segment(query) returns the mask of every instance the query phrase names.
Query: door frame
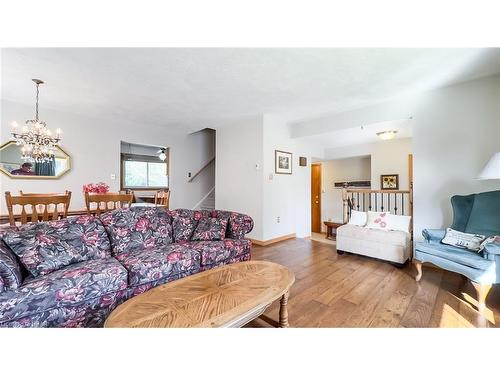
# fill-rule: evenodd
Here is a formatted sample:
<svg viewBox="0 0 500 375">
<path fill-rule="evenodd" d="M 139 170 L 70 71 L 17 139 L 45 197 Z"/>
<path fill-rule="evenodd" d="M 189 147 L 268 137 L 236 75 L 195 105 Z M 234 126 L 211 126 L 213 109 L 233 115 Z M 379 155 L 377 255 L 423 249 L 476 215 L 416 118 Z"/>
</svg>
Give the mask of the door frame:
<svg viewBox="0 0 500 375">
<path fill-rule="evenodd" d="M 321 220 L 322 214 L 322 198 L 321 194 L 322 190 L 322 163 L 318 162 L 314 162 L 316 163 L 311 163 L 311 177 L 310 181 L 311 187 L 311 192 L 310 196 L 311 200 L 310 199 L 311 205 L 311 233 L 323 233 L 322 230 L 322 224 Z M 319 205 L 319 232 L 314 232 L 313 229 L 313 212 L 312 191 L 313 181 L 312 179 L 313 175 L 312 170 L 314 166 L 320 167 L 319 168 L 319 193 L 318 197 Z"/>
</svg>

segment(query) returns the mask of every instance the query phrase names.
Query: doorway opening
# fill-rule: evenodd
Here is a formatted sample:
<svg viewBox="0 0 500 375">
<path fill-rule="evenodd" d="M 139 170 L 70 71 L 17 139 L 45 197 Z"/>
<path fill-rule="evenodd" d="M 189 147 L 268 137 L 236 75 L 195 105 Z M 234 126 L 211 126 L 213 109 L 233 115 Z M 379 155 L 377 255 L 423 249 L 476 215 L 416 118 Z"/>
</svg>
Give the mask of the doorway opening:
<svg viewBox="0 0 500 375">
<path fill-rule="evenodd" d="M 321 187 L 322 183 L 321 179 L 322 175 L 322 168 L 321 164 L 317 163 L 318 164 L 311 164 L 311 231 L 315 233 L 321 233 L 321 194 Z"/>
</svg>

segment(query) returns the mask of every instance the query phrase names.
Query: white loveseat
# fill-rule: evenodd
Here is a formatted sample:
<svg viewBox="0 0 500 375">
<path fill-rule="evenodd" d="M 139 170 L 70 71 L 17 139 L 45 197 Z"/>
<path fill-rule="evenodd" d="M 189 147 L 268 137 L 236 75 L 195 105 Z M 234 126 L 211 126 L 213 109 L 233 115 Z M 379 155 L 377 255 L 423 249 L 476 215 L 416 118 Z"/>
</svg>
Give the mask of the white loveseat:
<svg viewBox="0 0 500 375">
<path fill-rule="evenodd" d="M 337 228 L 336 245 L 338 253 L 346 252 L 353 253 L 389 261 L 402 266 L 410 257 L 411 253 L 411 236 L 408 232 L 396 230 L 385 230 L 370 228 L 349 224 L 346 224 Z"/>
</svg>

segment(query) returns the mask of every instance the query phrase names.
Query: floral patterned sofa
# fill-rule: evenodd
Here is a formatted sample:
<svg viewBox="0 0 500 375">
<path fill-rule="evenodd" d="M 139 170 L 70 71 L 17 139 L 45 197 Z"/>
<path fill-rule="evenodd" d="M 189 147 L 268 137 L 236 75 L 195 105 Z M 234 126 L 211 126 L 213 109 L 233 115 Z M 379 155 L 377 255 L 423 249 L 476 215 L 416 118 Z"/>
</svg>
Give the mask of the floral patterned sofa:
<svg viewBox="0 0 500 375">
<path fill-rule="evenodd" d="M 251 256 L 251 242 L 243 237 L 253 229 L 253 220 L 247 215 L 224 211 L 197 211 L 181 209 L 171 211 L 160 208 L 137 207 L 111 211 L 98 218 L 91 216 L 77 216 L 57 221 L 24 225 L 17 230 L 6 230 L 0 238 L 0 327 L 100 327 L 113 309 L 128 298 L 146 291 L 152 287 L 221 265 L 249 260 Z"/>
</svg>

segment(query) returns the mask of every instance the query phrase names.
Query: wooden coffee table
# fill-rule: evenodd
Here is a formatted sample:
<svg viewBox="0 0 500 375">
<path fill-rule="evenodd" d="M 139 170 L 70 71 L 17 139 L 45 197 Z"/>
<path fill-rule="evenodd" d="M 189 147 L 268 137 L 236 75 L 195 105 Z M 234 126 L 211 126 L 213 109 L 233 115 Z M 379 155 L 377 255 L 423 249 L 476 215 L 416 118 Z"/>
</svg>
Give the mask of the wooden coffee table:
<svg viewBox="0 0 500 375">
<path fill-rule="evenodd" d="M 203 272 L 156 287 L 123 303 L 114 310 L 105 322 L 105 327 L 147 327 L 156 328 L 179 327 L 241 327 L 264 313 L 268 306 L 280 298 L 279 327 L 288 327 L 288 317 L 287 306 L 289 290 L 295 279 L 294 274 L 284 266 L 275 263 L 264 261 L 247 261 L 223 266 Z"/>
</svg>

